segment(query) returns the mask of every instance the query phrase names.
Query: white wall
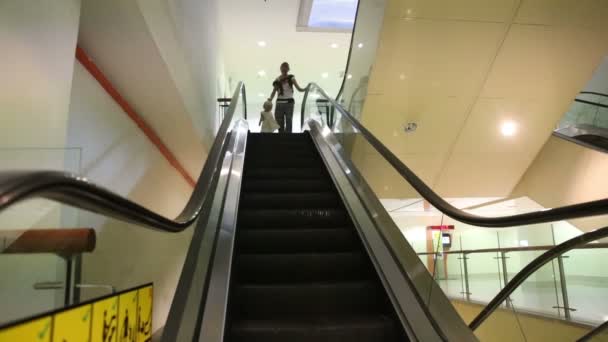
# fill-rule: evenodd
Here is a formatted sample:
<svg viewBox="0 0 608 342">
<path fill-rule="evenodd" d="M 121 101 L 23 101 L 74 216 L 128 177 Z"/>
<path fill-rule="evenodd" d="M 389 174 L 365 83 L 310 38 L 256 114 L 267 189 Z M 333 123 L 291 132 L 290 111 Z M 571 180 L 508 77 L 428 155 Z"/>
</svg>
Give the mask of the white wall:
<svg viewBox="0 0 608 342">
<path fill-rule="evenodd" d="M 0 170 L 43 168 L 72 171 L 73 152 L 62 150 L 65 146 L 74 54 L 79 22 L 80 0 L 66 0 L 55 2 L 44 2 L 29 0 L 8 0 L 0 2 L 0 109 Z M 0 303 L 0 322 L 25 316 L 62 305 L 62 291 L 38 291 L 33 289 L 33 284 L 38 281 L 62 280 L 65 265 L 59 258 L 49 255 L 24 256 L 16 255 L 0 255 Z M 59 206 L 46 201 L 39 200 L 26 202 L 0 215 L 0 238 L 6 237 L 6 229 L 49 228 L 57 227 L 66 223 L 61 214 L 69 214 Z"/>
<path fill-rule="evenodd" d="M 64 147 L 65 133 L 72 77 L 72 64 L 78 29 L 80 5 L 80 0 L 65 0 L 58 2 L 43 2 L 31 0 L 10 0 L 0 2 L 0 107 L 2 111 L 0 118 L 0 147 Z"/>
<path fill-rule="evenodd" d="M 69 144 L 82 147 L 82 163 L 83 175 L 97 183 L 170 218 L 174 217 L 181 211 L 190 195 L 191 188 L 185 181 L 170 165 L 139 129 L 124 113 L 95 80 L 79 63 L 75 61 L 73 87 L 67 139 Z M 163 327 L 191 235 L 191 230 L 178 234 L 161 233 L 109 219 L 91 213 L 81 212 L 79 219 L 80 225 L 95 228 L 97 232 L 97 247 L 93 253 L 85 255 L 83 265 L 83 282 L 90 283 L 110 284 L 122 289 L 150 282 L 155 284 L 155 298 L 153 324 L 155 329 Z M 103 294 L 103 291 L 88 290 L 83 292 L 84 299 Z"/>
</svg>

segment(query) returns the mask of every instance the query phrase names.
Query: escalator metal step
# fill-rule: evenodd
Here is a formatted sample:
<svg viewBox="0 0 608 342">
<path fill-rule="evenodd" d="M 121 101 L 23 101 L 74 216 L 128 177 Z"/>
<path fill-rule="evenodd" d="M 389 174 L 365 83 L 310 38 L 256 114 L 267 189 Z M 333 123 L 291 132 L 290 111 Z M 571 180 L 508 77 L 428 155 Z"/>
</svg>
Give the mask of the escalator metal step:
<svg viewBox="0 0 608 342">
<path fill-rule="evenodd" d="M 267 209 L 261 210 L 255 210 L 241 209 L 239 212 L 238 224 L 239 228 L 276 228 L 281 227 L 304 228 L 323 228 L 344 227 L 350 225 L 350 221 L 345 210 L 335 209 L 302 209 L 280 210 L 271 210 Z"/>
<path fill-rule="evenodd" d="M 287 318 L 275 320 L 266 320 L 258 319 L 235 321 L 229 333 L 231 341 L 236 342 L 308 342 L 312 341 L 325 342 L 339 342 L 350 341 L 367 342 L 396 341 L 398 335 L 395 323 L 390 317 L 383 315 L 340 315 L 338 316 L 326 316 Z"/>
<path fill-rule="evenodd" d="M 238 284 L 233 288 L 234 298 L 239 304 L 239 312 L 234 314 L 239 318 L 283 318 L 288 316 L 307 315 L 368 313 L 382 313 L 386 306 L 385 295 L 379 285 L 374 282 L 339 282 L 337 283 L 310 283 L 288 284 Z"/>
<path fill-rule="evenodd" d="M 268 254 L 241 254 L 237 256 L 236 261 L 237 281 L 250 284 L 314 282 L 324 281 L 328 282 L 339 281 L 349 281 L 366 280 L 373 276 L 373 267 L 367 257 L 360 252 L 352 252 L 348 253 L 302 253 Z"/>
<path fill-rule="evenodd" d="M 266 179 L 281 180 L 288 179 L 292 180 L 311 179 L 324 179 L 328 176 L 323 169 L 319 167 L 306 167 L 286 168 L 288 167 L 280 168 L 274 168 L 270 166 L 263 167 L 247 167 L 245 170 L 245 177 L 248 179 Z"/>
<path fill-rule="evenodd" d="M 279 228 L 275 229 L 242 229 L 238 231 L 238 236 L 237 240 L 238 248 L 241 253 L 301 253 L 346 252 L 356 250 L 360 250 L 362 246 L 354 228 L 332 228 L 318 229 L 310 228 L 306 229 L 286 228 Z"/>
<path fill-rule="evenodd" d="M 246 192 L 242 194 L 240 201 L 241 208 L 246 209 L 258 208 L 263 209 L 273 208 L 278 209 L 316 208 L 337 208 L 341 206 L 341 202 L 338 195 L 334 192 L 302 193 L 277 193 L 255 192 Z"/>
<path fill-rule="evenodd" d="M 277 180 L 271 179 L 267 180 L 263 179 L 246 179 L 243 183 L 243 193 L 256 192 L 271 192 L 275 193 L 284 192 L 297 192 L 301 193 L 306 192 L 317 192 L 333 190 L 332 185 L 329 181 L 314 179 L 297 179 L 291 180 L 287 179 L 283 180 Z"/>
</svg>

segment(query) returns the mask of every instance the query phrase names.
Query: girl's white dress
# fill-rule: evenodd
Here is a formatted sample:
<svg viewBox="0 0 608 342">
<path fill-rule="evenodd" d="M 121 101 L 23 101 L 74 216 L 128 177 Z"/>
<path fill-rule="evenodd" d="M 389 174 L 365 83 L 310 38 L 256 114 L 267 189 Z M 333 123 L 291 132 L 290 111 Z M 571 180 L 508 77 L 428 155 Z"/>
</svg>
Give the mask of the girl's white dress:
<svg viewBox="0 0 608 342">
<path fill-rule="evenodd" d="M 261 128 L 261 132 L 267 133 L 271 133 L 278 129 L 280 127 L 276 121 L 272 113 L 273 112 L 267 112 L 263 111 L 265 112 L 261 112 L 261 120 L 262 124 Z"/>
</svg>

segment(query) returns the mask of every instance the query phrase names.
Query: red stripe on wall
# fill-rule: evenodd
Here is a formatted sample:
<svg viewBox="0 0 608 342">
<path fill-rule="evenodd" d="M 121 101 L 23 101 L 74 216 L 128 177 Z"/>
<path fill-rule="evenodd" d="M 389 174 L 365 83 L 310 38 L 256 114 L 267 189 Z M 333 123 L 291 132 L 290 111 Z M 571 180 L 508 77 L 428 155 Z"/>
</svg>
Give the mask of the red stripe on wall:
<svg viewBox="0 0 608 342">
<path fill-rule="evenodd" d="M 124 111 L 135 123 L 152 143 L 157 147 L 160 152 L 165 158 L 183 177 L 193 188 L 195 186 L 195 182 L 180 163 L 175 156 L 167 147 L 156 133 L 119 93 L 101 71 L 89 57 L 81 47 L 76 47 L 76 58 L 89 72 Z"/>
</svg>

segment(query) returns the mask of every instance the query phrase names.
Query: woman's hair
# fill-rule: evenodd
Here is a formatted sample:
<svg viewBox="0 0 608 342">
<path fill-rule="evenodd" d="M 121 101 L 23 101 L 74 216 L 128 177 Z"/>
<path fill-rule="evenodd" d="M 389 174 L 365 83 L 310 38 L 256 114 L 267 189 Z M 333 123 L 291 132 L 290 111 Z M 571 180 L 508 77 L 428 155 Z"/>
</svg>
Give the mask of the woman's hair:
<svg viewBox="0 0 608 342">
<path fill-rule="evenodd" d="M 290 69 L 290 67 L 288 62 L 283 62 L 280 66 L 280 68 L 286 67 L 289 71 Z"/>
</svg>

